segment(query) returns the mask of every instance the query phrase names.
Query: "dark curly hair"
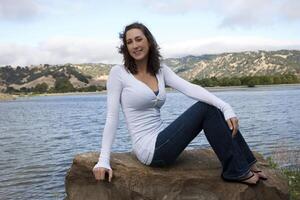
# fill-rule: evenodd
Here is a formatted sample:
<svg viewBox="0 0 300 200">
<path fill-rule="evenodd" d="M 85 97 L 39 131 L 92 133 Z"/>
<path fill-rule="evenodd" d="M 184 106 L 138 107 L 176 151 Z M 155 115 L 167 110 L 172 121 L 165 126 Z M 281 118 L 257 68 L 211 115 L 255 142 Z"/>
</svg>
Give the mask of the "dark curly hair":
<svg viewBox="0 0 300 200">
<path fill-rule="evenodd" d="M 158 71 L 160 68 L 160 62 L 161 56 L 159 50 L 160 49 L 155 39 L 151 33 L 146 26 L 141 23 L 135 22 L 134 23 L 127 25 L 122 33 L 119 34 L 119 38 L 121 39 L 122 43 L 119 48 L 119 53 L 123 54 L 123 60 L 125 68 L 131 72 L 132 74 L 136 74 L 138 72 L 136 64 L 134 58 L 131 57 L 128 51 L 128 49 L 126 45 L 126 35 L 127 31 L 128 31 L 135 28 L 141 30 L 147 39 L 149 43 L 149 53 L 148 57 L 147 70 L 150 74 L 155 75 Z"/>
</svg>

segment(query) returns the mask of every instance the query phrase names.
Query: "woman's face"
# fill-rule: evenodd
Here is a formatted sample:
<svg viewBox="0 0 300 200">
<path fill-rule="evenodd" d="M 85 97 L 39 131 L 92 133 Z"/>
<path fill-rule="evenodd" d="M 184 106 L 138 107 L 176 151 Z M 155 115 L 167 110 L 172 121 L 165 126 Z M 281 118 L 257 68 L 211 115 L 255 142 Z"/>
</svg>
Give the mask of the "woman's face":
<svg viewBox="0 0 300 200">
<path fill-rule="evenodd" d="M 149 43 L 146 37 L 143 32 L 140 29 L 134 28 L 132 29 L 131 29 L 126 32 L 126 44 L 129 54 L 137 61 L 141 61 L 146 60 L 148 59 L 149 47 Z"/>
</svg>

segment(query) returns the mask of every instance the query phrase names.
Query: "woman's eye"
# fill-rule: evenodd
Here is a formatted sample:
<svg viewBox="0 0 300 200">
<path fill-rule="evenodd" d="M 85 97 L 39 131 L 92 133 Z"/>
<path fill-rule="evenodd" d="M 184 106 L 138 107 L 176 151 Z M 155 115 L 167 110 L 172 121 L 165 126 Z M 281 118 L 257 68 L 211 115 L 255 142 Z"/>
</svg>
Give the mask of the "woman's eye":
<svg viewBox="0 0 300 200">
<path fill-rule="evenodd" d="M 126 43 L 127 45 L 132 43 L 132 41 L 127 41 Z"/>
</svg>

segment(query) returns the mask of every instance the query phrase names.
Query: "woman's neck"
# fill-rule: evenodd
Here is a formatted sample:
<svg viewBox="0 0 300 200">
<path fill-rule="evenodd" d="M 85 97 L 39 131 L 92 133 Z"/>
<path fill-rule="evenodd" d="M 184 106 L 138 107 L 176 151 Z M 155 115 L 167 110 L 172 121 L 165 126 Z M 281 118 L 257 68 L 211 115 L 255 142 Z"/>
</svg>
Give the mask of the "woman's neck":
<svg viewBox="0 0 300 200">
<path fill-rule="evenodd" d="M 136 63 L 138 73 L 142 74 L 146 74 L 147 72 L 147 60 L 140 60 L 142 61 L 138 61 L 134 62 Z"/>
</svg>

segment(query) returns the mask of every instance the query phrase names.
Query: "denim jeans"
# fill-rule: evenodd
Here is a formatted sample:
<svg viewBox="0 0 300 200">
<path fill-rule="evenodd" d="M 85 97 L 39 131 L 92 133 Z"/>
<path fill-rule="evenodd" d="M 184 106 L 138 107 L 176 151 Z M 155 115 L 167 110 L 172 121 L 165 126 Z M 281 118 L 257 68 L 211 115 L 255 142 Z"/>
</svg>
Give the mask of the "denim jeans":
<svg viewBox="0 0 300 200">
<path fill-rule="evenodd" d="M 205 103 L 198 101 L 188 109 L 162 131 L 159 134 L 156 142 L 154 156 L 150 166 L 155 167 L 160 167 L 172 164 L 193 139 L 203 130 L 208 141 L 216 154 L 222 165 L 222 178 L 230 180 L 237 180 L 243 177 L 249 173 L 251 165 L 255 163 L 256 159 L 239 131 L 237 132 L 236 136 L 232 137 L 232 132 L 228 126 L 223 114 L 220 110 L 215 107 Z"/>
</svg>

